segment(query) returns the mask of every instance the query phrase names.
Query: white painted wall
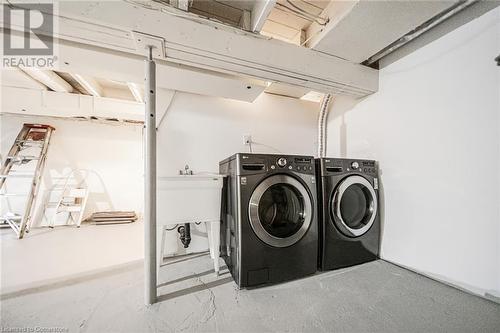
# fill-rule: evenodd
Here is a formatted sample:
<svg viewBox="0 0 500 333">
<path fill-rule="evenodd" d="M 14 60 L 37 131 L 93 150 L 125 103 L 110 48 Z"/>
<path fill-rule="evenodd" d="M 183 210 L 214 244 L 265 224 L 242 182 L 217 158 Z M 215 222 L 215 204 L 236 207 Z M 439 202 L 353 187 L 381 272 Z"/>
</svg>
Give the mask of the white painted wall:
<svg viewBox="0 0 500 333">
<path fill-rule="evenodd" d="M 249 151 L 243 142 L 243 136 L 249 134 L 256 143 L 252 146 L 254 152 L 267 153 L 305 154 L 314 155 L 316 142 L 316 128 L 318 104 L 295 99 L 266 94 L 262 94 L 255 102 L 251 103 L 184 93 L 176 93 L 158 132 L 158 176 L 174 175 L 187 164 L 196 172 L 218 172 L 219 161 L 237 152 Z"/>
<path fill-rule="evenodd" d="M 134 125 L 113 125 L 94 122 L 57 119 L 48 117 L 30 116 L 22 116 L 2 114 L 0 118 L 1 136 L 1 150 L 2 158 L 6 155 L 19 131 L 24 123 L 39 123 L 51 125 L 56 128 L 49 147 L 48 156 L 41 185 L 39 199 L 37 205 L 35 226 L 44 223 L 43 216 L 44 198 L 56 184 L 63 184 L 72 170 L 83 170 L 77 172 L 76 183 L 88 174 L 87 180 L 90 191 L 85 216 L 99 210 L 133 210 L 140 213 L 143 209 L 143 173 L 142 150 L 142 126 Z M 10 198 L 7 202 L 2 198 L 2 210 L 7 209 L 6 204 L 13 204 L 13 211 L 19 211 L 18 207 L 25 201 L 16 201 Z M 25 192 L 19 188 L 13 189 L 19 185 L 25 188 L 26 182 L 16 181 L 8 184 L 11 191 Z M 57 199 L 58 193 L 54 193 L 52 199 Z"/>
<path fill-rule="evenodd" d="M 379 159 L 384 192 L 384 219 L 381 257 L 480 294 L 500 295 L 500 71 L 493 60 L 500 52 L 500 8 L 497 8 L 385 68 L 380 72 L 380 91 L 353 107 L 353 101 L 337 100 L 329 120 L 329 155 Z"/>
</svg>

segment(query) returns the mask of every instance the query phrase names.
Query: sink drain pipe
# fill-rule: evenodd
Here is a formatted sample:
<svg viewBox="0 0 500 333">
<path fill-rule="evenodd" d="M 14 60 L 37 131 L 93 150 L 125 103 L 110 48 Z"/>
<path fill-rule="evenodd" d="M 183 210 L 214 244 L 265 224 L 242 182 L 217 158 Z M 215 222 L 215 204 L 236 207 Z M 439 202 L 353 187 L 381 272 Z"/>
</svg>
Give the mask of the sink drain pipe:
<svg viewBox="0 0 500 333">
<path fill-rule="evenodd" d="M 180 239 L 184 247 L 184 248 L 188 248 L 191 241 L 191 234 L 190 227 L 190 223 L 186 223 L 178 227 L 178 232 L 180 236 Z"/>
<path fill-rule="evenodd" d="M 327 136 L 326 129 L 330 102 L 331 102 L 332 98 L 331 94 L 326 94 L 323 98 L 320 106 L 320 110 L 318 118 L 318 157 L 320 158 L 325 157 L 326 153 L 326 144 Z"/>
</svg>

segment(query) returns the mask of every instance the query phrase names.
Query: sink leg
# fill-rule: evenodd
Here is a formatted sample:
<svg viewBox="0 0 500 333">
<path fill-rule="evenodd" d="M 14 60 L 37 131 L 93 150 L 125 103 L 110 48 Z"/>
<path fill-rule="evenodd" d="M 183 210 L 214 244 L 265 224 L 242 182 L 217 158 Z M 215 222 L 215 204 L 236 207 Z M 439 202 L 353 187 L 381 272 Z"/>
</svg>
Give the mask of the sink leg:
<svg viewBox="0 0 500 333">
<path fill-rule="evenodd" d="M 213 243 L 212 228 L 212 224 L 211 222 L 207 222 L 205 223 L 207 232 L 209 247 L 210 255 L 211 259 L 214 259 Z"/>
<path fill-rule="evenodd" d="M 214 270 L 217 276 L 219 275 L 219 257 L 220 235 L 220 223 L 218 220 L 217 222 L 213 222 L 210 227 L 212 242 L 211 249 L 211 253 L 213 253 L 214 266 Z"/>
</svg>

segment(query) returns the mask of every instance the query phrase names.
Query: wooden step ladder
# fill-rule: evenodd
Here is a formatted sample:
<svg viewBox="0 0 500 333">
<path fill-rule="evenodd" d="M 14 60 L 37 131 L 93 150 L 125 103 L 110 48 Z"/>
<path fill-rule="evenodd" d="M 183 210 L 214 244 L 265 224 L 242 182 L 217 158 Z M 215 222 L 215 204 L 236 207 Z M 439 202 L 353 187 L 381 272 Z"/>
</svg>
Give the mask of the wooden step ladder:
<svg viewBox="0 0 500 333">
<path fill-rule="evenodd" d="M 4 201 L 6 197 L 19 196 L 27 197 L 23 215 L 9 212 L 0 217 L 0 224 L 8 225 L 15 231 L 18 238 L 21 239 L 27 231 L 31 225 L 36 201 L 46 159 L 51 136 L 55 128 L 49 125 L 33 124 L 24 124 L 2 165 L 0 172 L 0 195 Z M 28 193 L 8 193 L 4 190 L 4 186 L 11 178 L 33 178 Z M 37 161 L 32 171 L 28 172 L 16 170 L 13 166 L 27 164 Z M 39 154 L 33 155 L 23 155 L 22 152 L 29 148 L 39 150 Z"/>
</svg>

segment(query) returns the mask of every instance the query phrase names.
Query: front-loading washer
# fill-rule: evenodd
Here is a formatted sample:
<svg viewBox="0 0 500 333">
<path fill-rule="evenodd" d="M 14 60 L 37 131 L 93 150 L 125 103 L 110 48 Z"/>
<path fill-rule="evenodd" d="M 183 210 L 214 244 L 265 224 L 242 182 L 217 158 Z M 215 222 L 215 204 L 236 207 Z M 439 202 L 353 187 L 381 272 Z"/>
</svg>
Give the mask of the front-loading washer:
<svg viewBox="0 0 500 333">
<path fill-rule="evenodd" d="M 221 219 L 221 238 L 220 253 L 239 288 L 291 280 L 313 274 L 317 271 L 318 232 L 316 198 L 317 194 L 314 159 L 312 156 L 279 155 L 238 153 L 220 163 L 220 173 L 226 176 L 224 180 Z"/>
<path fill-rule="evenodd" d="M 369 160 L 329 158 L 316 159 L 316 171 L 318 182 L 319 236 L 319 245 L 318 266 L 320 270 L 327 270 L 351 266 L 377 259 L 379 255 L 380 239 L 380 227 L 378 173 L 377 161 Z"/>
</svg>

